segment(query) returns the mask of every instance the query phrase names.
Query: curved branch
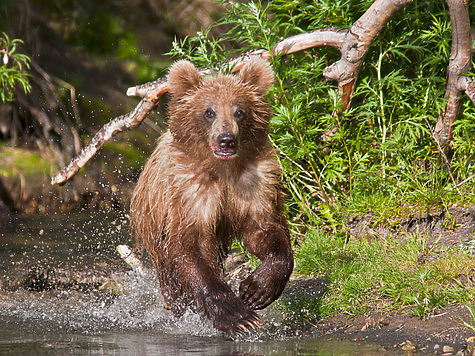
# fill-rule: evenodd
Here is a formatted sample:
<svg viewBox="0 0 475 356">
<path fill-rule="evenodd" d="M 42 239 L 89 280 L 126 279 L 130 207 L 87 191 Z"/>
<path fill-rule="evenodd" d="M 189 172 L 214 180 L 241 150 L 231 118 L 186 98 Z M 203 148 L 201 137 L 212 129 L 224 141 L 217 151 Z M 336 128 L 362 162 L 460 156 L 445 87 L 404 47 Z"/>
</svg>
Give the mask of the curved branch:
<svg viewBox="0 0 475 356">
<path fill-rule="evenodd" d="M 346 33 L 342 46 L 340 50 L 342 55 L 340 60 L 331 65 L 324 70 L 323 74 L 327 80 L 334 80 L 338 82 L 338 88 L 339 94 L 342 100 L 342 110 L 349 108 L 354 91 L 359 71 L 365 56 L 372 43 L 392 16 L 408 3 L 414 0 L 400 0 L 396 1 L 390 0 L 376 0 L 370 7 L 352 26 Z"/>
<path fill-rule="evenodd" d="M 51 180 L 51 184 L 63 184 L 79 171 L 95 154 L 103 145 L 109 139 L 118 132 L 138 126 L 145 117 L 146 114 L 152 110 L 156 103 L 144 98 L 139 103 L 134 110 L 127 114 L 117 117 L 102 127 L 91 140 L 86 147 L 83 148 L 78 156 L 77 156 Z"/>
<path fill-rule="evenodd" d="M 447 99 L 446 107 L 439 116 L 435 129 L 436 134 L 442 147 L 447 151 L 449 145 L 452 138 L 452 125 L 460 110 L 460 100 L 464 92 L 467 94 L 471 101 L 475 103 L 475 91 L 472 79 L 463 75 L 470 71 L 471 67 L 471 56 L 472 40 L 468 4 L 468 0 L 447 0 L 450 14 L 450 18 L 452 29 L 452 39 L 450 59 L 447 71 L 447 86 L 445 96 Z"/>
<path fill-rule="evenodd" d="M 273 52 L 274 56 L 281 54 L 288 54 L 312 48 L 324 46 L 331 46 L 341 51 L 341 59 L 325 69 L 323 73 L 326 79 L 337 81 L 339 94 L 342 100 L 342 109 L 347 109 L 350 105 L 359 71 L 366 53 L 374 40 L 392 16 L 404 6 L 414 0 L 376 0 L 370 7 L 352 26 L 349 30 L 331 29 L 316 30 L 311 32 L 299 34 L 285 39 L 279 42 L 274 48 Z"/>
<path fill-rule="evenodd" d="M 341 50 L 347 31 L 345 30 L 334 29 L 330 28 L 331 29 L 322 29 L 304 33 L 289 37 L 277 43 L 273 50 L 273 55 L 276 56 L 280 54 L 289 54 L 315 47 L 329 46 Z"/>
</svg>

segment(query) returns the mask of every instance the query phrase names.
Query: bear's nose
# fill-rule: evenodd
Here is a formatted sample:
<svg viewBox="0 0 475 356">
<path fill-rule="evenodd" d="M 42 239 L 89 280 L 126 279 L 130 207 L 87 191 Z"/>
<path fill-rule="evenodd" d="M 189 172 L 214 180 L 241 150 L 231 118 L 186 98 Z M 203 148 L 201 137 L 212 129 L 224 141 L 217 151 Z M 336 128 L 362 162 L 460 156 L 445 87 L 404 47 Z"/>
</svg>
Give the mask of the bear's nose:
<svg viewBox="0 0 475 356">
<path fill-rule="evenodd" d="M 218 144 L 221 149 L 230 149 L 232 150 L 236 148 L 236 138 L 234 135 L 227 133 L 223 134 L 222 134 L 217 137 Z"/>
</svg>

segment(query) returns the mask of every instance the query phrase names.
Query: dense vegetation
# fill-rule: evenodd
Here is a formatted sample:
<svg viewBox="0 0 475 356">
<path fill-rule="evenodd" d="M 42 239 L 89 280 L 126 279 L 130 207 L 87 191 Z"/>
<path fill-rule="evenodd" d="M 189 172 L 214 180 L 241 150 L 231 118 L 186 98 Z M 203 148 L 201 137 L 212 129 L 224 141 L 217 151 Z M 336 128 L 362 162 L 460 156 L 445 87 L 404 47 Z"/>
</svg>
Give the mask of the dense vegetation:
<svg viewBox="0 0 475 356">
<path fill-rule="evenodd" d="M 288 211 L 295 240 L 298 273 L 305 275 L 325 275 L 328 279 L 328 290 L 323 302 L 314 298 L 290 306 L 282 305 L 287 310 L 297 310 L 296 317 L 305 319 L 340 312 L 352 314 L 360 313 L 372 307 L 396 307 L 410 305 L 417 315 L 424 316 L 434 308 L 475 299 L 475 265 L 467 246 L 451 250 L 429 245 L 424 236 L 416 235 L 405 236 L 403 245 L 399 236 L 383 237 L 378 235 L 362 240 L 349 236 L 350 220 L 371 212 L 373 226 L 395 227 L 411 214 L 443 210 L 454 204 L 474 204 L 475 179 L 457 186 L 474 173 L 475 157 L 475 111 L 469 99 L 464 101 L 462 111 L 455 125 L 449 168 L 443 162 L 431 132 L 444 105 L 445 77 L 450 52 L 451 28 L 447 9 L 442 1 L 416 1 L 393 17 L 373 44 L 363 66 L 352 107 L 340 116 L 331 114 L 340 107 L 333 83 L 326 82 L 322 75 L 324 68 L 340 58 L 336 50 L 321 48 L 272 59 L 277 81 L 269 97 L 275 112 L 270 133 L 284 170 L 284 183 L 289 196 Z M 174 56 L 187 58 L 199 66 L 217 68 L 232 56 L 253 49 L 263 48 L 271 51 L 279 40 L 301 32 L 329 27 L 348 28 L 366 11 L 372 1 L 276 1 L 267 2 L 232 3 L 219 24 L 232 28 L 217 40 L 205 32 L 175 43 L 171 51 Z M 232 51 L 228 43 L 240 48 Z"/>
<path fill-rule="evenodd" d="M 325 49 L 310 50 L 292 56 L 274 58 L 273 63 L 276 73 L 276 84 L 269 97 L 272 102 L 275 115 L 272 124 L 272 138 L 281 152 L 281 160 L 284 167 L 286 184 L 295 204 L 290 206 L 292 216 L 297 214 L 308 222 L 320 224 L 322 220 L 334 229 L 340 229 L 340 211 L 375 212 L 382 214 L 390 214 L 413 203 L 427 207 L 458 201 L 473 200 L 473 182 L 460 186 L 462 195 L 457 192 L 439 155 L 430 131 L 444 106 L 445 74 L 450 52 L 450 22 L 443 2 L 416 1 L 394 17 L 372 47 L 361 73 L 353 108 L 340 117 L 331 115 L 339 104 L 332 84 L 323 80 L 322 73 L 324 68 L 339 58 L 337 51 Z M 268 5 L 258 2 L 233 5 L 221 23 L 232 24 L 233 28 L 219 40 L 211 39 L 205 33 L 175 44 L 171 52 L 174 56 L 186 57 L 202 67 L 217 67 L 228 58 L 229 52 L 225 50 L 224 41 L 241 44 L 240 51 L 262 48 L 271 50 L 279 40 L 295 33 L 333 26 L 346 28 L 361 16 L 371 1 L 302 2 L 272 1 Z M 456 182 L 460 182 L 473 173 L 474 165 L 475 112 L 471 103 L 465 99 L 464 109 L 456 123 L 451 168 Z"/>
</svg>

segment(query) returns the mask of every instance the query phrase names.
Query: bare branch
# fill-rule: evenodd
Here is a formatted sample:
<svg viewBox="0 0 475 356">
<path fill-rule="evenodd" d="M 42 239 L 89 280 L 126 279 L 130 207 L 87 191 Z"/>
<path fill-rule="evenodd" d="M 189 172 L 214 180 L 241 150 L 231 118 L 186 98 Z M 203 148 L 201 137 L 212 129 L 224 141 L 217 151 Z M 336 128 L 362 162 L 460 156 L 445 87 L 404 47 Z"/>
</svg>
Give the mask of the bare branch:
<svg viewBox="0 0 475 356">
<path fill-rule="evenodd" d="M 165 76 L 164 78 L 160 78 L 152 82 L 147 83 L 133 87 L 128 88 L 126 92 L 127 96 L 138 96 L 150 100 L 153 98 L 158 98 L 162 95 L 168 91 L 168 84 Z"/>
<path fill-rule="evenodd" d="M 450 59 L 447 72 L 447 86 L 445 96 L 447 99 L 446 107 L 439 116 L 435 129 L 440 145 L 447 151 L 452 139 L 452 124 L 458 115 L 460 108 L 460 100 L 464 91 L 474 103 L 474 90 L 471 78 L 463 76 L 471 70 L 471 54 L 472 42 L 470 22 L 467 0 L 447 0 L 452 28 L 452 39 Z"/>
<path fill-rule="evenodd" d="M 144 118 L 147 113 L 155 106 L 156 103 L 144 98 L 139 103 L 134 110 L 127 114 L 116 118 L 102 127 L 91 140 L 86 147 L 81 150 L 80 154 L 76 157 L 52 179 L 51 184 L 63 184 L 68 180 L 82 167 L 88 162 L 103 145 L 108 140 L 115 134 L 118 132 L 138 126 Z"/>
<path fill-rule="evenodd" d="M 329 46 L 341 50 L 347 32 L 346 30 L 332 29 L 323 29 L 304 33 L 289 37 L 277 43 L 273 50 L 273 55 L 276 56 L 279 54 L 289 54 L 315 47 Z"/>
<path fill-rule="evenodd" d="M 359 70 L 362 64 L 365 55 L 374 40 L 392 16 L 404 6 L 413 0 L 400 0 L 396 1 L 386 0 L 376 0 L 372 5 L 353 25 L 349 30 L 330 29 L 316 30 L 311 32 L 299 34 L 285 39 L 279 42 L 274 48 L 273 52 L 274 56 L 281 54 L 288 54 L 316 47 L 327 46 L 333 47 L 340 50 L 342 56 L 340 60 L 326 68 L 323 73 L 327 80 L 337 80 L 339 94 L 342 100 L 342 110 L 349 107 L 352 99 Z"/>
<path fill-rule="evenodd" d="M 370 7 L 352 26 L 346 33 L 340 50 L 342 55 L 341 59 L 325 69 L 323 75 L 329 80 L 334 80 L 338 82 L 338 88 L 339 94 L 342 100 L 342 110 L 349 108 L 354 91 L 359 71 L 366 53 L 374 40 L 392 16 L 408 3 L 412 2 L 412 0 L 401 0 L 397 1 L 385 0 L 376 0 Z"/>
</svg>

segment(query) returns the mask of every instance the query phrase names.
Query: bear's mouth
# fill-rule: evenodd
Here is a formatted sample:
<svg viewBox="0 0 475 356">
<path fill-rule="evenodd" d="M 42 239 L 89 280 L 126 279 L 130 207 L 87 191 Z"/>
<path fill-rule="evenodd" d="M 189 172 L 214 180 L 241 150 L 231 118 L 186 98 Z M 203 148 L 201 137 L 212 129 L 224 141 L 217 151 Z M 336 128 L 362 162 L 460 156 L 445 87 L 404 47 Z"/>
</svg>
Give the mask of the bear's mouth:
<svg viewBox="0 0 475 356">
<path fill-rule="evenodd" d="M 234 150 L 215 150 L 213 152 L 216 158 L 225 160 L 231 158 L 236 155 L 236 151 Z"/>
</svg>

